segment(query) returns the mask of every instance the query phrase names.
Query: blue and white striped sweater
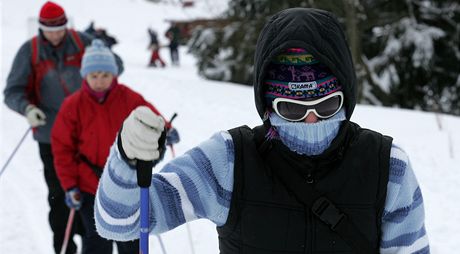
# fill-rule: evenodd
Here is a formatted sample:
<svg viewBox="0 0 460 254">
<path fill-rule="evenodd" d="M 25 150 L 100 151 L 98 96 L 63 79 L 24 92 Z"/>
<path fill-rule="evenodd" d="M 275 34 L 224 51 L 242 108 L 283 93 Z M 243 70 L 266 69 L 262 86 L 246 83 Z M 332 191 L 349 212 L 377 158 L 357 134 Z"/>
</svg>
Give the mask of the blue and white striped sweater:
<svg viewBox="0 0 460 254">
<path fill-rule="evenodd" d="M 172 229 L 188 221 L 200 218 L 206 218 L 218 225 L 223 225 L 227 218 L 229 210 L 233 185 L 233 144 L 230 134 L 223 132 L 215 135 L 210 139 L 164 166 L 161 172 L 153 175 L 150 191 L 151 205 L 150 217 L 151 233 L 161 233 Z M 99 234 L 107 238 L 117 240 L 130 240 L 138 238 L 139 220 L 139 189 L 137 185 L 135 172 L 121 157 L 115 144 L 111 149 L 110 155 L 103 174 L 101 178 L 96 196 L 95 212 L 96 224 Z"/>
<path fill-rule="evenodd" d="M 430 253 L 427 236 L 424 225 L 424 211 L 422 194 L 406 153 L 400 148 L 393 144 L 390 155 L 390 163 L 389 180 L 387 190 L 387 196 L 384 213 L 382 219 L 382 237 L 380 246 L 382 254 L 393 253 L 415 253 L 419 254 L 426 253 Z"/>
<path fill-rule="evenodd" d="M 219 226 L 225 223 L 229 212 L 233 182 L 234 149 L 232 139 L 228 132 L 220 132 L 190 151 L 170 162 L 158 173 L 153 175 L 150 191 L 151 205 L 150 217 L 151 233 L 156 234 L 170 230 L 188 221 L 200 218 L 209 219 Z M 406 154 L 398 146 L 392 146 L 390 162 L 390 175 L 384 214 L 382 218 L 382 237 L 380 247 L 380 253 L 429 253 L 429 247 L 424 225 L 424 214 L 423 201 L 418 184 Z M 139 230 L 139 189 L 137 185 L 135 172 L 122 160 L 115 144 L 114 145 L 102 176 L 96 197 L 95 211 L 96 225 L 99 234 L 106 238 L 123 241 L 138 238 Z"/>
</svg>

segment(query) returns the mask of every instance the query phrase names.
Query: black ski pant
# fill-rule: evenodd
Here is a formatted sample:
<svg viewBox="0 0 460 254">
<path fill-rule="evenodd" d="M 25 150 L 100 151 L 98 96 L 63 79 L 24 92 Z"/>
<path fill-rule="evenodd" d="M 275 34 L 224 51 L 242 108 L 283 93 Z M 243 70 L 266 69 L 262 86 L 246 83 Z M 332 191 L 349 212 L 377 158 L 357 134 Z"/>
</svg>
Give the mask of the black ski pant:
<svg viewBox="0 0 460 254">
<path fill-rule="evenodd" d="M 79 211 L 83 225 L 85 229 L 85 236 L 83 239 L 83 245 L 82 254 L 112 254 L 113 245 L 113 241 L 105 239 L 98 235 L 95 225 L 94 212 L 94 204 L 95 196 L 92 194 L 82 192 L 82 206 Z M 122 242 L 116 242 L 117 248 L 119 254 L 135 254 L 139 253 L 139 239 L 134 241 Z"/>
<path fill-rule="evenodd" d="M 70 210 L 65 203 L 65 194 L 57 177 L 53 162 L 53 156 L 50 144 L 43 143 L 39 143 L 40 156 L 44 166 L 44 171 L 45 179 L 48 189 L 48 201 L 50 208 L 48 216 L 50 226 L 53 233 L 53 246 L 56 254 L 59 254 L 62 246 L 65 234 L 65 230 Z M 77 250 L 76 244 L 73 240 L 73 236 L 76 229 L 75 226 L 79 224 L 79 220 L 74 220 L 74 225 L 72 228 L 72 232 L 68 244 L 66 254 L 75 254 Z M 79 216 L 75 216 L 76 219 Z"/>
<path fill-rule="evenodd" d="M 178 46 L 175 45 L 171 46 L 170 44 L 170 54 L 171 60 L 173 65 L 179 65 L 179 59 Z"/>
</svg>

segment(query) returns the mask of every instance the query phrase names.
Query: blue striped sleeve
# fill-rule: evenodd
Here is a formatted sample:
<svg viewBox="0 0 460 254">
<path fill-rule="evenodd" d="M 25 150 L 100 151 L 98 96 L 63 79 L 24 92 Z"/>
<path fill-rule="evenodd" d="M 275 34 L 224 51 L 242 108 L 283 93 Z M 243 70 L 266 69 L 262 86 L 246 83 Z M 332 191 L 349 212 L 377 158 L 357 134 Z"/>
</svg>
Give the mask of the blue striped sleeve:
<svg viewBox="0 0 460 254">
<path fill-rule="evenodd" d="M 380 245 L 380 253 L 384 254 L 403 253 L 413 254 L 430 253 L 428 238 L 425 230 L 424 221 L 425 216 L 424 214 L 423 197 L 419 186 L 406 154 L 401 148 L 393 145 L 391 150 L 390 159 L 389 179 L 387 191 L 387 196 L 384 211 L 382 218 L 382 237 Z"/>
<path fill-rule="evenodd" d="M 150 188 L 151 209 L 150 216 L 151 233 L 156 234 L 170 230 L 186 222 L 201 218 L 209 219 L 217 225 L 223 225 L 227 218 L 230 206 L 233 184 L 234 147 L 229 132 L 219 132 L 206 141 L 166 164 L 160 172 L 152 175 L 152 184 Z M 136 173 L 121 158 L 116 145 L 111 148 L 110 155 L 101 178 L 96 196 L 95 209 L 96 228 L 99 234 L 105 238 L 123 241 L 139 238 L 139 191 L 136 180 Z"/>
</svg>

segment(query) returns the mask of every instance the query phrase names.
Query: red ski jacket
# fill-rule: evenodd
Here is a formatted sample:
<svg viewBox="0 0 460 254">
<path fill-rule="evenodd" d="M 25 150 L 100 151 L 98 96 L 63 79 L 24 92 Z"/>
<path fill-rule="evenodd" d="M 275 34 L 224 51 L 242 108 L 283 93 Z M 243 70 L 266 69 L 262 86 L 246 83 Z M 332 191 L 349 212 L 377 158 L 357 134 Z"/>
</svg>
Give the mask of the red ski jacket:
<svg viewBox="0 0 460 254">
<path fill-rule="evenodd" d="M 152 109 L 156 114 L 161 115 L 157 109 L 147 101 L 139 94 L 122 84 L 117 84 L 112 89 L 103 103 L 99 103 L 86 91 L 81 89 L 76 92 L 64 100 L 63 104 L 58 114 L 51 133 L 51 141 L 55 167 L 59 179 L 62 187 L 66 191 L 73 187 L 77 187 L 84 192 L 95 194 L 98 184 L 99 178 L 94 169 L 90 168 L 90 164 L 102 169 L 108 157 L 110 148 L 114 142 L 117 134 L 125 118 L 130 114 L 132 110 L 139 106 L 144 105 Z"/>
</svg>

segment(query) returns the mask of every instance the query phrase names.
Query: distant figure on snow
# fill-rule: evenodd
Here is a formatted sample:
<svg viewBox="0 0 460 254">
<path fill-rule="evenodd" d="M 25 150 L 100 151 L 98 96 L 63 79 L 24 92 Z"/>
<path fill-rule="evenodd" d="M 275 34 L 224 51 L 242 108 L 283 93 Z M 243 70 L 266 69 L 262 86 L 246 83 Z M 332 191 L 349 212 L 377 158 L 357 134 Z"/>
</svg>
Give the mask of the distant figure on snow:
<svg viewBox="0 0 460 254">
<path fill-rule="evenodd" d="M 165 63 L 160 56 L 159 53 L 160 46 L 158 41 L 157 32 L 150 28 L 148 28 L 148 31 L 150 39 L 149 47 L 148 47 L 152 52 L 149 64 L 150 67 L 156 67 L 157 65 L 157 63 L 158 61 L 161 67 L 165 67 Z"/>
<path fill-rule="evenodd" d="M 112 46 L 118 43 L 118 42 L 115 37 L 112 36 L 107 33 L 106 29 L 100 28 L 95 28 L 94 26 L 94 22 L 93 20 L 85 31 L 87 33 L 95 37 L 96 38 L 101 39 L 107 47 L 112 48 Z"/>
<path fill-rule="evenodd" d="M 178 48 L 180 41 L 180 30 L 176 23 L 173 21 L 171 24 L 170 28 L 166 31 L 165 36 L 169 39 L 170 43 L 169 45 L 170 51 L 171 60 L 173 65 L 179 65 L 179 57 Z"/>
</svg>

